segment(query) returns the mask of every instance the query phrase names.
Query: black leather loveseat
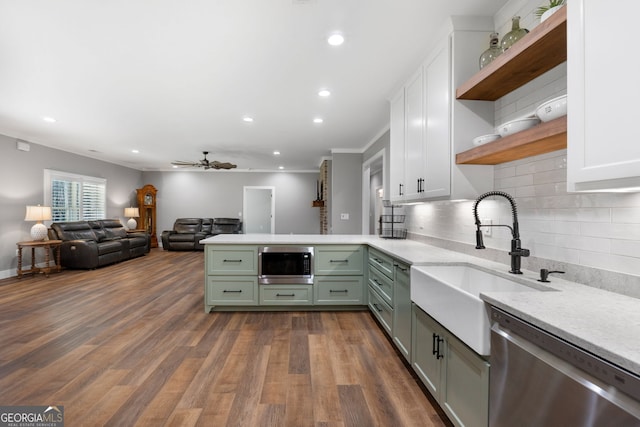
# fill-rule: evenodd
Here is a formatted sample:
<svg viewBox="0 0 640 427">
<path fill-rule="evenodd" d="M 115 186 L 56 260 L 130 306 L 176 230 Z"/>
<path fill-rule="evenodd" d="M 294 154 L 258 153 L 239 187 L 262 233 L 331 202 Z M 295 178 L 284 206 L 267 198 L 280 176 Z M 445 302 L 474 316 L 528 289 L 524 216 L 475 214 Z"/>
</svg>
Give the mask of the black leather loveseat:
<svg viewBox="0 0 640 427">
<path fill-rule="evenodd" d="M 204 250 L 204 245 L 200 244 L 200 240 L 210 237 L 217 234 L 225 234 L 240 233 L 242 229 L 242 223 L 239 219 L 229 218 L 178 218 L 174 223 L 173 230 L 166 230 L 161 233 L 162 246 L 166 250 Z"/>
<path fill-rule="evenodd" d="M 63 267 L 74 269 L 91 269 L 145 255 L 150 249 L 150 239 L 148 234 L 143 232 L 128 233 L 122 224 L 118 219 L 106 219 L 102 220 L 53 223 L 49 231 L 49 238 L 63 241 L 60 247 L 60 260 Z"/>
</svg>

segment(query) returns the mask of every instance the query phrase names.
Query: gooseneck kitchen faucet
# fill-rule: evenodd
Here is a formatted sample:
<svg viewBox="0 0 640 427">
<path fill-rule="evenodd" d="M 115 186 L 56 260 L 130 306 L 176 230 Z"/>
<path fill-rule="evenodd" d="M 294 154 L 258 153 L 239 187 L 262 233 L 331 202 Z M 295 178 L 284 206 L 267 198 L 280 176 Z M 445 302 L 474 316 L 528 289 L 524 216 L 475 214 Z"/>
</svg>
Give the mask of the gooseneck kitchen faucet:
<svg viewBox="0 0 640 427">
<path fill-rule="evenodd" d="M 481 228 L 483 226 L 498 226 L 510 228 L 512 234 L 511 247 L 509 254 L 511 257 L 511 269 L 509 272 L 513 274 L 522 274 L 520 269 L 521 265 L 521 257 L 529 257 L 530 251 L 521 247 L 516 204 L 511 195 L 501 191 L 490 191 L 479 196 L 476 200 L 474 204 L 473 210 L 475 222 L 477 228 L 476 233 L 476 249 L 485 249 Z M 479 219 L 477 207 L 482 200 L 491 196 L 500 196 L 506 198 L 511 204 L 513 220 L 513 226 L 503 225 L 499 224 L 493 225 L 482 225 Z"/>
</svg>

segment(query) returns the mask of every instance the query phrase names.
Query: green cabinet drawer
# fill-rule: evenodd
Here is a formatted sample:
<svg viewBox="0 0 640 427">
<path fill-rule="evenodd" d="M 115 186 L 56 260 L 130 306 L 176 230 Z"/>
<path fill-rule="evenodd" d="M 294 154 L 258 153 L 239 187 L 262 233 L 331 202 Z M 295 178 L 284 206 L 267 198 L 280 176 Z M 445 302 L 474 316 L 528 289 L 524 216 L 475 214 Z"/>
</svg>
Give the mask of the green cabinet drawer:
<svg viewBox="0 0 640 427">
<path fill-rule="evenodd" d="M 364 305 L 364 296 L 363 281 L 362 277 L 350 276 L 316 276 L 314 283 L 314 301 L 316 305 L 344 305 L 349 304 Z"/>
<path fill-rule="evenodd" d="M 258 284 L 257 277 L 253 276 L 207 276 L 206 301 L 207 305 L 258 305 Z"/>
<path fill-rule="evenodd" d="M 390 305 L 393 305 L 393 280 L 389 278 L 378 270 L 378 269 L 370 265 L 369 271 L 369 275 L 368 280 L 370 288 L 371 287 L 378 292 L 385 302 L 386 302 Z"/>
<path fill-rule="evenodd" d="M 393 311 L 391 307 L 386 303 L 382 300 L 378 293 L 369 286 L 368 296 L 369 302 L 369 307 L 371 311 L 376 317 L 379 321 L 383 327 L 387 334 L 391 335 L 392 327 L 392 323 Z"/>
<path fill-rule="evenodd" d="M 313 294 L 312 285 L 262 285 L 259 287 L 260 305 L 309 305 L 313 304 Z"/>
<path fill-rule="evenodd" d="M 316 246 L 314 261 L 316 275 L 363 275 L 364 269 L 364 250 L 362 246 L 358 245 L 327 245 L 325 246 Z"/>
<path fill-rule="evenodd" d="M 232 275 L 236 274 L 243 275 L 257 275 L 258 271 L 257 264 L 257 246 L 211 245 L 207 245 L 206 250 L 206 270 L 208 275 Z"/>
<path fill-rule="evenodd" d="M 385 275 L 392 280 L 394 272 L 393 267 L 394 263 L 393 258 L 373 248 L 369 248 L 369 257 L 368 255 L 369 264 L 374 266 Z"/>
</svg>

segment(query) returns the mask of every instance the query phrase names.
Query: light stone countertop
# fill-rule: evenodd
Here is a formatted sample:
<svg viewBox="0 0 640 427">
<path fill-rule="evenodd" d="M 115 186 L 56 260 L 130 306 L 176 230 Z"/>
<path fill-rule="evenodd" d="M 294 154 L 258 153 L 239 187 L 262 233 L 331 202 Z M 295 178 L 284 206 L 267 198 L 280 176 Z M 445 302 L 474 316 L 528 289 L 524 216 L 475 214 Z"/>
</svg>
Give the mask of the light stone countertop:
<svg viewBox="0 0 640 427">
<path fill-rule="evenodd" d="M 555 276 L 549 276 L 550 283 L 541 284 L 537 281 L 538 273 L 524 270 L 522 275 L 508 274 L 508 256 L 502 264 L 410 240 L 389 240 L 367 235 L 314 235 L 223 234 L 201 241 L 206 244 L 306 244 L 367 244 L 409 264 L 424 265 L 470 264 L 503 277 L 537 288 L 544 287 L 553 289 L 557 292 L 489 292 L 481 295 L 483 300 L 546 331 L 634 373 L 640 376 L 640 300 L 627 296 L 564 280 Z"/>
</svg>

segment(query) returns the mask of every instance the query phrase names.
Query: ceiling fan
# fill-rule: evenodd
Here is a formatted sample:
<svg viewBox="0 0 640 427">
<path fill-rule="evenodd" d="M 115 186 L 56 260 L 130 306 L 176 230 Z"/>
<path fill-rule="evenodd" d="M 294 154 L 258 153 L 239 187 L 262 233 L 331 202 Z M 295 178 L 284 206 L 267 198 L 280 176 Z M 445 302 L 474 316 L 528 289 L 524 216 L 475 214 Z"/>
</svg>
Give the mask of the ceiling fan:
<svg viewBox="0 0 640 427">
<path fill-rule="evenodd" d="M 207 159 L 208 151 L 203 151 L 204 158 L 196 162 L 176 161 L 170 163 L 173 165 L 178 166 L 197 167 L 201 167 L 206 170 L 211 169 L 229 169 L 236 168 L 237 165 L 228 162 L 210 161 Z"/>
</svg>

